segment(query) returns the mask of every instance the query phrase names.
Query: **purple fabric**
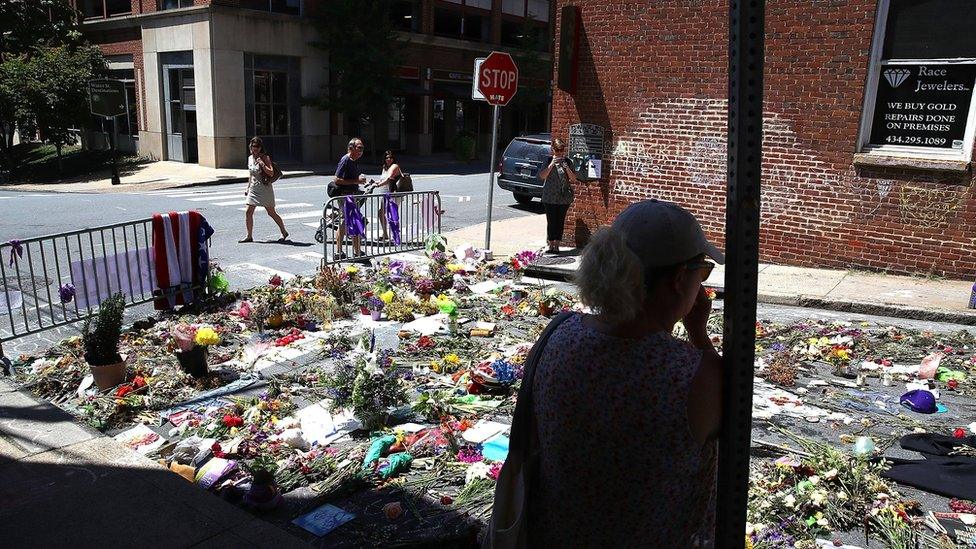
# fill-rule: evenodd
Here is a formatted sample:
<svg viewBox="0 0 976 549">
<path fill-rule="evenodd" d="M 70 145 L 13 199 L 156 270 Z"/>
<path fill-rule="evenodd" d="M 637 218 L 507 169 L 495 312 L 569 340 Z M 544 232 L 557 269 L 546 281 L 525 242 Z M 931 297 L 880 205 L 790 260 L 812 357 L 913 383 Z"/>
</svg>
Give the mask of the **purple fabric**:
<svg viewBox="0 0 976 549">
<path fill-rule="evenodd" d="M 384 197 L 384 209 L 389 228 L 394 244 L 398 246 L 401 245 L 400 222 L 398 207 L 395 201 L 391 197 L 388 192 Z"/>
<path fill-rule="evenodd" d="M 356 200 L 351 196 L 346 196 L 343 209 L 344 221 L 349 236 L 365 236 L 365 220 L 362 213 L 359 209 Z"/>
</svg>

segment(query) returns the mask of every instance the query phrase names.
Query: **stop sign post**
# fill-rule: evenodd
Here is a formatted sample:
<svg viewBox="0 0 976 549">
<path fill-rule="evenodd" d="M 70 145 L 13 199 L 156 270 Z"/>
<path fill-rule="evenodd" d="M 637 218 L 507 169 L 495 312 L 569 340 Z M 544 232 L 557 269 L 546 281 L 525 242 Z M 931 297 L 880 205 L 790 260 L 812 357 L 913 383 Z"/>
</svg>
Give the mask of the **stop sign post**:
<svg viewBox="0 0 976 549">
<path fill-rule="evenodd" d="M 478 69 L 476 76 L 478 89 L 488 103 L 494 106 L 493 113 L 492 138 L 486 221 L 485 249 L 490 250 L 491 225 L 493 198 L 495 160 L 497 151 L 498 125 L 500 107 L 507 105 L 518 90 L 518 69 L 513 59 L 508 53 L 492 51 Z"/>
</svg>

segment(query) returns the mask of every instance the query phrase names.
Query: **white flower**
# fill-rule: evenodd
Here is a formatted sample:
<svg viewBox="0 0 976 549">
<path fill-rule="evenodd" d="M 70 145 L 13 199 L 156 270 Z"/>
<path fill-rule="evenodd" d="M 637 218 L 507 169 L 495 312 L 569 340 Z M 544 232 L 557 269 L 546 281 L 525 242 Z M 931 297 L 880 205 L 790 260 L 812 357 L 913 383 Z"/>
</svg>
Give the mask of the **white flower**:
<svg viewBox="0 0 976 549">
<path fill-rule="evenodd" d="M 826 527 L 828 526 L 828 522 L 826 518 L 827 517 L 822 517 L 817 520 L 817 524 L 822 527 Z"/>
<path fill-rule="evenodd" d="M 836 498 L 841 501 L 845 501 L 848 499 L 848 495 L 844 491 L 840 491 L 836 493 Z"/>
<path fill-rule="evenodd" d="M 811 493 L 810 497 L 813 504 L 817 506 L 821 506 L 827 498 L 827 493 L 823 490 L 816 490 Z"/>
<path fill-rule="evenodd" d="M 812 475 L 814 476 L 809 477 L 808 481 L 809 480 L 811 484 L 816 485 L 820 482 L 820 477 L 816 475 Z"/>
<path fill-rule="evenodd" d="M 791 494 L 785 497 L 783 501 L 784 501 L 784 505 L 789 508 L 794 508 L 796 502 L 795 497 Z"/>
<path fill-rule="evenodd" d="M 478 478 L 487 478 L 490 471 L 490 466 L 483 461 L 473 463 L 467 470 L 465 476 L 465 486 L 471 483 Z"/>
<path fill-rule="evenodd" d="M 838 469 L 834 468 L 823 474 L 823 477 L 828 480 L 832 480 L 836 478 L 838 474 Z"/>
</svg>

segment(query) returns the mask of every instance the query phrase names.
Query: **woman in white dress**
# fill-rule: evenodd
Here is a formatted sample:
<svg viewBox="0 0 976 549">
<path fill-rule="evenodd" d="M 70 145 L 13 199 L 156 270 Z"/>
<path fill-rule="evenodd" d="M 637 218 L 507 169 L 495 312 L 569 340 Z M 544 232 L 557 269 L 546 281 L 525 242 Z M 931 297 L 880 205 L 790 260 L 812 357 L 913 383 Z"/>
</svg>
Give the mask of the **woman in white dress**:
<svg viewBox="0 0 976 549">
<path fill-rule="evenodd" d="M 402 173 L 392 150 L 385 150 L 383 169 L 378 183 L 376 183 L 375 187 L 385 188 L 384 192 L 397 193 L 397 184 L 402 177 Z M 389 234 L 385 212 L 380 212 L 378 216 L 383 231 L 382 240 L 389 240 Z M 401 203 L 401 198 L 398 197 L 393 199 L 399 209 Z"/>
<path fill-rule="evenodd" d="M 285 242 L 289 235 L 280 216 L 275 210 L 275 199 L 272 185 L 267 180 L 274 175 L 274 170 L 270 156 L 265 151 L 262 140 L 258 137 L 253 137 L 249 143 L 250 153 L 248 157 L 249 183 L 246 193 L 246 199 L 245 203 L 247 207 L 245 215 L 247 235 L 238 242 L 242 243 L 253 242 L 253 219 L 255 208 L 260 205 L 265 208 L 269 216 L 274 220 L 281 232 L 281 237 L 277 242 Z"/>
</svg>

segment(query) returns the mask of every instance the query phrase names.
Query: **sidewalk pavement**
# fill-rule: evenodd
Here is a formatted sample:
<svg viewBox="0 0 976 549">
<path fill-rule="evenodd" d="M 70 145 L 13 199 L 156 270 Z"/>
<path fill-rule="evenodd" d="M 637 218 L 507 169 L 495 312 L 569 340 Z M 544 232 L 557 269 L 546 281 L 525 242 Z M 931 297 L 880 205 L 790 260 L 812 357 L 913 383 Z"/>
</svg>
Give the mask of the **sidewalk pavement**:
<svg viewBox="0 0 976 549">
<path fill-rule="evenodd" d="M 246 182 L 248 178 L 248 169 L 210 168 L 197 164 L 168 161 L 157 161 L 138 165 L 129 173 L 121 173 L 121 185 L 112 185 L 110 175 L 107 171 L 102 173 L 103 178 L 63 183 L 36 183 L 1 185 L 0 190 L 9 191 L 36 192 L 103 193 L 160 190 L 173 188 Z M 399 161 L 408 173 L 429 168 L 448 169 L 454 167 L 468 170 L 481 164 L 458 162 L 451 155 L 439 153 L 425 156 L 400 156 Z M 336 163 L 308 165 L 290 165 L 282 163 L 282 179 L 318 175 L 328 176 L 335 173 Z M 369 173 L 380 173 L 380 164 L 371 164 L 369 158 L 361 161 L 361 167 Z"/>
<path fill-rule="evenodd" d="M 976 325 L 976 310 L 967 309 L 974 282 L 893 275 L 861 271 L 839 270 L 760 264 L 758 276 L 758 298 L 760 302 L 808 307 L 875 315 Z M 511 255 L 524 249 L 539 250 L 545 246 L 545 215 L 534 215 L 493 222 L 491 248 L 497 257 Z M 569 250 L 556 257 L 547 256 L 527 270 L 527 275 L 566 279 L 574 273 L 579 263 L 579 250 Z M 484 245 L 485 223 L 445 233 L 451 246 L 467 242 L 480 247 Z M 705 284 L 721 292 L 726 284 L 724 266 L 717 266 Z"/>
<path fill-rule="evenodd" d="M 305 544 L 289 533 L 201 489 L 152 461 L 128 449 L 118 442 L 74 421 L 70 415 L 51 404 L 34 398 L 8 381 L 0 380 L 0 525 L 7 547 L 50 547 L 64 545 L 69 538 L 71 545 L 82 547 L 297 547 Z"/>
</svg>

